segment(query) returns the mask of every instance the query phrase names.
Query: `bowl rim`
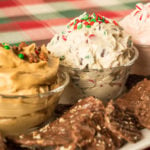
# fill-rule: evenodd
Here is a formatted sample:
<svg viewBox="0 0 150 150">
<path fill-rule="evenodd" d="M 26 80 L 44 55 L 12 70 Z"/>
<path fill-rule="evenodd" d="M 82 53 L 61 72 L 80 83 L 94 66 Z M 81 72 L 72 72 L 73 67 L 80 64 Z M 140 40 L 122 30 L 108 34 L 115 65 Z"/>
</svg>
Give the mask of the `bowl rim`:
<svg viewBox="0 0 150 150">
<path fill-rule="evenodd" d="M 108 68 L 97 69 L 93 69 L 83 68 L 84 69 L 77 68 L 73 68 L 70 66 L 60 65 L 60 67 L 62 67 L 63 68 L 64 67 L 68 69 L 66 70 L 72 69 L 70 70 L 77 71 L 86 71 L 84 72 L 88 71 L 86 72 L 93 71 L 97 71 L 102 72 L 108 70 L 110 70 L 111 68 L 111 70 L 120 68 L 124 68 L 132 66 L 136 60 L 137 60 L 139 56 L 139 52 L 137 48 L 134 46 L 133 46 L 135 54 L 133 58 L 126 64 L 124 66 L 120 66 Z"/>
<path fill-rule="evenodd" d="M 59 71 L 58 74 L 58 75 L 61 74 L 63 75 L 65 79 L 62 85 L 52 90 L 48 91 L 44 93 L 40 93 L 31 95 L 32 94 L 24 95 L 15 95 L 17 94 L 11 95 L 12 94 L 8 95 L 4 94 L 0 94 L 0 97 L 5 98 L 13 98 L 11 99 L 18 98 L 27 98 L 40 97 L 41 98 L 46 97 L 59 92 L 62 92 L 67 85 L 68 85 L 70 81 L 70 77 L 68 73 L 66 72 Z"/>
<path fill-rule="evenodd" d="M 138 48 L 148 48 L 146 47 L 150 48 L 150 43 L 149 45 L 143 44 L 138 44 L 134 43 L 134 45 Z"/>
</svg>

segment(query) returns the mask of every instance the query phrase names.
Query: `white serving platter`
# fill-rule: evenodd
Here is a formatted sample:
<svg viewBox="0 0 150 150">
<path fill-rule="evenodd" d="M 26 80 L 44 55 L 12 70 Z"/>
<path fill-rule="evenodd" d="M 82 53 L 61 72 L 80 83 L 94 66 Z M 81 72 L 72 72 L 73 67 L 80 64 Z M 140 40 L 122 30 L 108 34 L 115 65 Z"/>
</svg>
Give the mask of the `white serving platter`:
<svg viewBox="0 0 150 150">
<path fill-rule="evenodd" d="M 118 150 L 144 150 L 146 148 L 150 147 L 150 130 L 147 129 L 143 129 L 142 132 L 143 136 L 142 140 L 141 140 L 138 142 L 134 144 L 128 143 Z"/>
</svg>

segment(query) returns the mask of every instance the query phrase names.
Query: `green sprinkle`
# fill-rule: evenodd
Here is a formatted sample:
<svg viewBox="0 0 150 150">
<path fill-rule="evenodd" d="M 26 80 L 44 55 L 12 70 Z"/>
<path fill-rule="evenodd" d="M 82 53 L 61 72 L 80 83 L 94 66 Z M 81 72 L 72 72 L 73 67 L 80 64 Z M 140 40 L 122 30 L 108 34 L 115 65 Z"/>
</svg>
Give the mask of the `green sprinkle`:
<svg viewBox="0 0 150 150">
<path fill-rule="evenodd" d="M 96 18 L 96 14 L 94 12 L 93 14 L 94 18 Z"/>
<path fill-rule="evenodd" d="M 105 22 L 105 18 L 103 16 L 102 22 Z"/>
<path fill-rule="evenodd" d="M 62 34 L 65 34 L 64 30 L 63 32 L 62 30 Z M 68 26 L 69 26 L 69 25 L 68 24 Z"/>
<path fill-rule="evenodd" d="M 65 59 L 65 56 L 61 56 L 60 58 L 60 62 L 61 61 Z"/>
<path fill-rule="evenodd" d="M 91 28 L 91 25 L 86 25 L 86 28 Z"/>
<path fill-rule="evenodd" d="M 79 24 L 77 27 L 77 29 L 81 29 L 82 28 L 82 24 Z"/>
<path fill-rule="evenodd" d="M 2 45 L 5 45 L 5 43 L 2 43 Z"/>
<path fill-rule="evenodd" d="M 14 45 L 16 45 L 18 48 L 19 44 L 20 43 L 18 43 Z"/>
<path fill-rule="evenodd" d="M 98 15 L 98 20 L 101 20 L 99 16 Z"/>
<path fill-rule="evenodd" d="M 108 32 L 104 31 L 104 35 L 108 34 L 106 33 Z"/>
<path fill-rule="evenodd" d="M 89 15 L 87 13 L 82 19 L 82 20 L 86 20 L 89 19 Z"/>
<path fill-rule="evenodd" d="M 21 59 L 24 59 L 24 55 L 21 53 L 19 55 L 18 53 L 18 57 Z"/>
<path fill-rule="evenodd" d="M 67 28 L 70 28 L 70 25 L 67 25 Z"/>
<path fill-rule="evenodd" d="M 74 24 L 74 26 L 77 22 L 75 18 Z"/>
<path fill-rule="evenodd" d="M 87 59 L 89 59 L 89 55 L 84 57 Z"/>
<path fill-rule="evenodd" d="M 91 22 L 96 22 L 96 19 L 92 18 L 94 19 L 91 19 Z"/>
<path fill-rule="evenodd" d="M 129 47 L 133 46 L 132 45 L 132 41 L 130 40 L 128 40 L 127 45 Z"/>
<path fill-rule="evenodd" d="M 8 50 L 11 48 L 7 45 L 4 45 L 4 48 Z"/>
</svg>

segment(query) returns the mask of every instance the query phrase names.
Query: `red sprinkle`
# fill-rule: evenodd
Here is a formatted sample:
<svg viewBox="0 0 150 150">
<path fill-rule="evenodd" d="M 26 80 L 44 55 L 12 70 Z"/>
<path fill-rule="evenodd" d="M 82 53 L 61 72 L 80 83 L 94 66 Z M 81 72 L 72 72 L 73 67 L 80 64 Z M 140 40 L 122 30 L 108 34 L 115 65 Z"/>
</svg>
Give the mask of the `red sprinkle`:
<svg viewBox="0 0 150 150">
<path fill-rule="evenodd" d="M 101 20 L 104 18 L 100 15 L 97 16 L 100 17 Z"/>
<path fill-rule="evenodd" d="M 69 24 L 71 25 L 69 26 L 71 26 L 75 23 L 73 22 Z"/>
<path fill-rule="evenodd" d="M 114 19 L 113 22 L 117 27 L 118 25 L 118 24 Z"/>
<path fill-rule="evenodd" d="M 24 55 L 24 57 L 27 57 L 27 55 L 23 52 L 20 53 Z"/>
<path fill-rule="evenodd" d="M 76 22 L 79 22 L 79 19 L 76 19 Z"/>
<path fill-rule="evenodd" d="M 92 25 L 96 22 L 90 22 L 90 25 Z"/>
<path fill-rule="evenodd" d="M 99 21 L 97 22 L 100 24 L 103 22 Z"/>
<path fill-rule="evenodd" d="M 95 83 L 95 81 L 90 79 L 89 82 Z"/>
<path fill-rule="evenodd" d="M 91 34 L 90 33 L 89 38 L 94 37 L 95 37 L 95 34 Z"/>
<path fill-rule="evenodd" d="M 38 54 L 39 54 L 39 51 L 35 50 L 35 53 Z"/>
<path fill-rule="evenodd" d="M 74 25 L 74 30 L 78 29 L 77 28 L 77 24 Z"/>
<path fill-rule="evenodd" d="M 106 24 L 109 23 L 109 22 L 110 21 L 105 19 L 105 22 Z"/>
<path fill-rule="evenodd" d="M 63 35 L 62 34 L 62 39 L 65 41 L 68 39 Z"/>
<path fill-rule="evenodd" d="M 85 25 L 89 25 L 89 23 L 88 22 L 84 22 Z"/>
<path fill-rule="evenodd" d="M 98 16 L 96 14 L 96 19 L 98 22 Z"/>
</svg>

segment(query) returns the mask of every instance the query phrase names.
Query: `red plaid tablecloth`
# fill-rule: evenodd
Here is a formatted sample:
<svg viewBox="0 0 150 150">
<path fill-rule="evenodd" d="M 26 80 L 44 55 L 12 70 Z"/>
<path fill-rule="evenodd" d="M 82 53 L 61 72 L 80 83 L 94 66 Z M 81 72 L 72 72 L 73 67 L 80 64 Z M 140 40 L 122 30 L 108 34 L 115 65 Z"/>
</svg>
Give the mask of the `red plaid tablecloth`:
<svg viewBox="0 0 150 150">
<path fill-rule="evenodd" d="M 31 42 L 35 42 L 39 44 L 43 43 L 47 44 L 55 33 L 63 30 L 65 24 L 74 17 L 79 15 L 86 11 L 89 13 L 95 12 L 100 13 L 105 16 L 111 18 L 119 19 L 130 13 L 135 7 L 135 4 L 139 2 L 150 2 L 150 0 L 0 0 L 0 43 L 6 42 L 4 43 L 16 44 L 22 41 Z"/>
<path fill-rule="evenodd" d="M 66 23 L 72 18 L 81 14 L 86 11 L 89 13 L 96 12 L 100 13 L 105 16 L 110 18 L 114 18 L 118 19 L 128 14 L 134 8 L 136 3 L 142 1 L 138 0 L 0 0 L 0 42 L 4 42 L 12 44 L 18 43 L 22 41 L 32 42 L 34 41 L 38 43 L 47 43 L 55 33 L 61 31 Z"/>
</svg>

